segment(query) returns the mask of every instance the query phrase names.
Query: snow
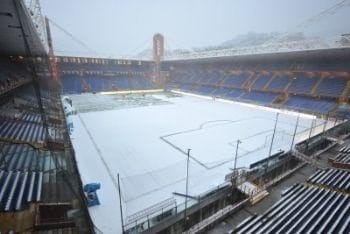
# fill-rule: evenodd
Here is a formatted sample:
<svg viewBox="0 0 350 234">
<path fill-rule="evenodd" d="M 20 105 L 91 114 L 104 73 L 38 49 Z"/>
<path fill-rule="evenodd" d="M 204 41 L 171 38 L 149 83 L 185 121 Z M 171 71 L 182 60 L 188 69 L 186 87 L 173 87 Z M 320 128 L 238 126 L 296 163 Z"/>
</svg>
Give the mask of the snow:
<svg viewBox="0 0 350 234">
<path fill-rule="evenodd" d="M 171 97 L 161 94 L 148 95 L 152 100 L 152 105 L 137 106 L 133 104 L 130 108 L 126 105 L 120 108 L 94 112 L 87 112 L 85 99 L 94 100 L 94 110 L 99 100 L 106 101 L 106 96 L 95 93 L 95 96 L 83 95 L 72 95 L 73 104 L 84 103 L 84 113 L 73 116 L 74 128 L 72 140 L 76 155 L 79 170 L 84 184 L 95 182 L 101 183 L 101 190 L 97 191 L 101 205 L 89 208 L 92 219 L 97 228 L 104 233 L 121 233 L 121 224 L 118 193 L 116 179 L 118 173 L 120 174 L 124 220 L 131 215 L 169 198 L 175 198 L 178 205 L 184 201 L 183 197 L 175 196 L 172 192 L 185 193 L 186 162 L 187 158 L 185 153 L 189 147 L 191 151 L 189 185 L 189 194 L 195 196 L 203 193 L 216 187 L 224 182 L 225 175 L 231 172 L 235 150 L 235 143 L 239 138 L 242 142 L 239 146 L 237 167 L 248 167 L 252 163 L 267 157 L 276 117 L 276 110 L 238 104 L 233 102 L 206 99 L 185 95 L 181 97 Z M 279 111 L 276 137 L 272 153 L 276 153 L 280 150 L 289 150 L 298 114 Z M 297 142 L 308 137 L 313 116 L 301 115 L 298 129 Z M 323 120 L 316 120 L 318 127 L 312 134 L 322 131 Z M 79 105 L 75 106 L 79 113 Z M 159 105 L 154 100 L 159 100 Z"/>
</svg>

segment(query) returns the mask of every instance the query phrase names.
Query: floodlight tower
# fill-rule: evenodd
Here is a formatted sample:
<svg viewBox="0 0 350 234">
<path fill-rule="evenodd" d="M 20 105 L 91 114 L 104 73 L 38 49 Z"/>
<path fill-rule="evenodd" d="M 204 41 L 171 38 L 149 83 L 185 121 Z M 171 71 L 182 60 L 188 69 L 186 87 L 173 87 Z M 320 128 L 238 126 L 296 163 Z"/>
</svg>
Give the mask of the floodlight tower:
<svg viewBox="0 0 350 234">
<path fill-rule="evenodd" d="M 162 78 L 161 73 L 161 61 L 163 60 L 164 56 L 164 36 L 158 33 L 153 36 L 153 59 L 156 65 L 155 68 L 155 74 L 154 79 L 155 83 L 160 84 L 158 85 L 163 85 L 164 81 Z"/>
</svg>

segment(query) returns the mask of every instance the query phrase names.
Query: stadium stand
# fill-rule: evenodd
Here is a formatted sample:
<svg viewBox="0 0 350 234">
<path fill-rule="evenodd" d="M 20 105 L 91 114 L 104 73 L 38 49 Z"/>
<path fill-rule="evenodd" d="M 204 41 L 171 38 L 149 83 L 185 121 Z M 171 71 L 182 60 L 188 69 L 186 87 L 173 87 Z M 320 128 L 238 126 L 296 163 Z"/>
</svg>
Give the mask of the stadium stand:
<svg viewBox="0 0 350 234">
<path fill-rule="evenodd" d="M 204 95 L 257 103 L 263 105 L 270 105 L 279 108 L 284 108 L 321 115 L 328 114 L 336 115 L 345 117 L 349 115 L 348 106 L 350 88 L 348 84 L 350 80 L 349 68 L 346 64 L 349 59 L 347 51 L 334 49 L 327 51 L 315 51 L 311 53 L 301 52 L 291 52 L 284 54 L 251 55 L 226 58 L 210 58 L 203 60 L 195 60 L 163 61 L 161 70 L 169 73 L 165 85 L 166 89 L 179 89 L 188 92 L 196 92 Z"/>
<path fill-rule="evenodd" d="M 289 82 L 290 82 L 290 78 L 285 76 L 281 76 L 283 77 L 275 77 L 268 86 L 267 88 L 268 90 L 277 91 L 284 91 L 284 90 Z"/>
<path fill-rule="evenodd" d="M 258 77 L 253 84 L 251 88 L 254 89 L 260 90 L 263 89 L 268 82 L 271 78 L 270 76 L 264 75 L 260 75 L 262 76 L 258 76 Z"/>
<path fill-rule="evenodd" d="M 1 95 L 14 89 L 31 81 L 29 77 L 28 76 L 27 71 L 25 66 L 21 60 L 14 61 L 14 59 L 5 58 L 1 58 L 0 61 L 0 95 Z"/>
<path fill-rule="evenodd" d="M 350 206 L 350 198 L 348 194 L 350 183 L 350 172 L 341 170 L 329 169 L 331 170 L 319 170 L 309 178 L 305 184 L 297 184 L 291 187 L 282 193 L 282 198 L 269 209 L 261 215 L 254 215 L 249 217 L 238 225 L 232 233 L 301 233 L 305 232 L 330 233 L 348 233 L 350 230 L 349 222 Z"/>
<path fill-rule="evenodd" d="M 224 79 L 223 83 L 225 86 L 232 87 L 238 87 L 238 88 L 242 86 L 245 81 L 246 81 L 248 77 L 246 75 L 242 74 L 240 75 L 230 75 Z"/>
<path fill-rule="evenodd" d="M 342 93 L 345 87 L 346 83 L 345 79 L 336 77 L 333 77 L 329 78 L 324 78 L 318 87 L 316 92 L 320 95 L 334 97 L 339 97 Z"/>
<path fill-rule="evenodd" d="M 346 169 L 350 169 L 350 147 L 349 142 L 346 142 L 340 146 L 337 150 L 334 156 L 328 158 L 328 162 L 334 167 L 337 168 Z"/>
<path fill-rule="evenodd" d="M 345 193 L 349 193 L 350 191 L 350 171 L 344 170 L 332 169 L 328 169 L 326 170 L 319 170 L 307 180 L 308 183 L 329 188 L 330 189 L 337 190 Z"/>
<path fill-rule="evenodd" d="M 248 100 L 253 101 L 259 103 L 264 103 L 271 104 L 277 96 L 278 95 L 270 93 L 256 92 L 253 91 L 251 92 L 246 93 L 240 97 L 242 98 L 240 99 L 244 100 Z"/>
<path fill-rule="evenodd" d="M 70 94 L 87 92 L 118 91 L 131 90 L 154 89 L 155 86 L 148 76 L 152 62 L 146 62 L 126 60 L 120 61 L 121 60 L 100 59 L 69 57 L 57 57 L 57 62 L 60 72 L 61 72 L 60 79 L 63 94 Z"/>
<path fill-rule="evenodd" d="M 332 111 L 336 106 L 336 105 L 335 101 L 323 99 L 325 100 L 312 98 L 297 96 L 291 96 L 285 104 L 285 106 L 289 107 L 293 109 L 304 111 L 310 111 L 324 113 L 328 113 Z"/>
<path fill-rule="evenodd" d="M 3 219 L 9 221 L 8 217 L 16 217 L 17 223 L 17 229 L 11 229 L 22 231 L 29 218 L 40 223 L 32 224 L 32 232 L 38 229 L 47 230 L 54 229 L 60 231 L 80 231 L 85 232 L 90 229 L 90 219 L 87 213 L 79 175 L 77 174 L 74 156 L 70 143 L 63 110 L 59 94 L 58 85 L 54 85 L 50 77 L 46 77 L 47 71 L 47 62 L 35 62 L 37 78 L 30 74 L 29 61 L 25 59 L 2 57 L 0 61 L 1 67 L 6 69 L 5 75 L 13 80 L 12 85 L 6 87 L 0 95 L 0 227 L 4 228 Z M 72 209 L 73 201 L 78 202 L 76 208 L 83 212 L 76 215 L 81 223 L 77 225 L 74 219 L 63 216 L 56 220 L 51 220 L 49 224 L 45 223 L 50 219 L 50 215 L 45 214 L 45 220 L 39 220 L 37 215 L 36 208 L 45 210 L 44 206 L 50 203 L 51 215 L 64 209 Z M 5 228 L 0 231 L 7 231 L 12 230 Z M 25 82 L 17 82 L 17 78 Z M 8 224 L 8 228 L 14 227 Z"/>
<path fill-rule="evenodd" d="M 288 89 L 291 93 L 309 94 L 314 86 L 317 82 L 319 78 L 313 77 L 298 76 L 298 77 L 293 78 L 293 80 L 291 84 Z"/>
</svg>

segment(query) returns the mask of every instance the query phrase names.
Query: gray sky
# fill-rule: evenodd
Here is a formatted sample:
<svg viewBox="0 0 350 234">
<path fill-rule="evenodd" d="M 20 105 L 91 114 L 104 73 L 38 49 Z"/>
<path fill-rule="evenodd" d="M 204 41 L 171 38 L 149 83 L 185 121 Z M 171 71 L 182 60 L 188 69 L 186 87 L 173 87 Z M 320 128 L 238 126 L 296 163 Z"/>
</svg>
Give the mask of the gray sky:
<svg viewBox="0 0 350 234">
<path fill-rule="evenodd" d="M 159 32 L 165 36 L 168 48 L 175 48 L 180 47 L 185 48 L 215 45 L 231 39 L 238 35 L 253 31 L 258 32 L 290 31 L 301 22 L 340 1 L 340 0 L 201 0 L 54 0 L 41 0 L 44 14 L 81 40 L 91 48 L 102 54 L 119 55 L 130 55 L 140 51 L 151 45 L 151 39 L 154 33 Z M 349 7 L 339 11 L 336 15 L 332 15 L 316 23 L 309 25 L 306 30 L 316 34 L 329 34 L 350 32 L 349 25 Z M 68 54 L 77 53 L 83 49 L 54 27 L 52 27 L 55 48 Z"/>
</svg>

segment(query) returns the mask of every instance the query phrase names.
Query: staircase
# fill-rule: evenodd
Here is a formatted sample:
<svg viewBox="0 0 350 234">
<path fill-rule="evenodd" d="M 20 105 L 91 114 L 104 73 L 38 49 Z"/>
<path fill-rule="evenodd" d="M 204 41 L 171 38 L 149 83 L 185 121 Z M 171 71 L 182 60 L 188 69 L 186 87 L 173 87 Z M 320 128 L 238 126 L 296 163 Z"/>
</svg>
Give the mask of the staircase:
<svg viewBox="0 0 350 234">
<path fill-rule="evenodd" d="M 340 95 L 346 99 L 349 95 L 350 89 L 350 80 L 348 81 L 347 82 L 345 88 L 343 91 L 344 92 Z"/>
<path fill-rule="evenodd" d="M 292 83 L 294 79 L 292 78 L 290 78 L 290 80 L 288 84 L 286 86 L 283 91 L 287 93 L 289 88 Z"/>
<path fill-rule="evenodd" d="M 277 76 L 277 74 L 274 74 L 270 79 L 265 85 L 262 89 L 262 90 L 266 90 L 267 88 L 271 83 Z"/>
<path fill-rule="evenodd" d="M 247 88 L 250 89 L 251 89 L 252 85 L 257 81 L 260 76 L 261 75 L 256 75 L 252 80 Z"/>
<path fill-rule="evenodd" d="M 324 77 L 321 77 L 314 86 L 311 91 L 311 93 L 313 96 L 316 92 L 319 86 L 324 79 Z"/>
<path fill-rule="evenodd" d="M 276 104 L 284 105 L 287 101 L 289 97 L 289 94 L 287 93 L 283 93 L 281 94 L 275 98 L 273 102 L 271 103 Z"/>
<path fill-rule="evenodd" d="M 248 181 L 246 181 L 238 186 L 237 185 L 238 190 L 247 195 L 250 199 L 250 203 L 253 205 L 257 203 L 270 194 L 264 189 L 260 188 L 254 184 Z"/>
<path fill-rule="evenodd" d="M 310 165 L 314 166 L 319 169 L 326 169 L 319 161 L 314 158 L 310 156 L 310 157 L 296 150 L 295 149 L 292 153 L 294 157 L 295 157 L 306 163 L 310 164 Z"/>
<path fill-rule="evenodd" d="M 255 83 L 256 78 L 253 76 L 257 75 L 254 73 L 252 74 L 251 74 L 247 80 L 242 84 L 242 88 L 246 89 L 250 89 L 250 88 L 253 83 L 254 81 Z"/>
</svg>

